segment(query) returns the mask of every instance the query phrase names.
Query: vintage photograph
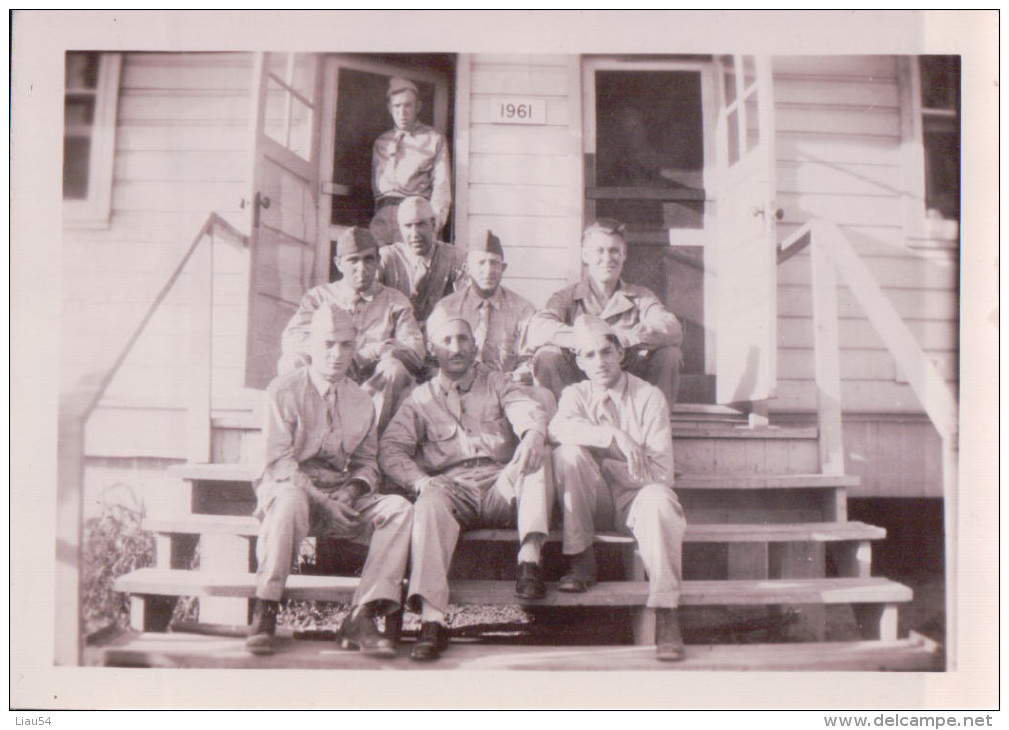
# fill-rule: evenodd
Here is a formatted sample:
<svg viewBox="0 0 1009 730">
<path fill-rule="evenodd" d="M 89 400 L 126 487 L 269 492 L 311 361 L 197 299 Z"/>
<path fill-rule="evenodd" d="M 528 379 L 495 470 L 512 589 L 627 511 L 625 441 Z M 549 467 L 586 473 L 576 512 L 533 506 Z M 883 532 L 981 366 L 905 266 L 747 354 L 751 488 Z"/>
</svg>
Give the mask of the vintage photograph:
<svg viewBox="0 0 1009 730">
<path fill-rule="evenodd" d="M 962 260 L 972 243 L 961 220 L 966 62 L 958 49 L 829 52 L 708 41 L 630 50 L 586 41 L 583 48 L 513 52 L 448 39 L 413 52 L 372 43 L 181 44 L 68 43 L 58 56 L 59 152 L 58 430 L 56 444 L 53 665 L 93 672 L 130 669 L 329 670 L 481 673 L 649 673 L 763 672 L 944 673 L 958 670 L 958 554 Z M 102 31 L 109 16 L 87 16 Z"/>
</svg>

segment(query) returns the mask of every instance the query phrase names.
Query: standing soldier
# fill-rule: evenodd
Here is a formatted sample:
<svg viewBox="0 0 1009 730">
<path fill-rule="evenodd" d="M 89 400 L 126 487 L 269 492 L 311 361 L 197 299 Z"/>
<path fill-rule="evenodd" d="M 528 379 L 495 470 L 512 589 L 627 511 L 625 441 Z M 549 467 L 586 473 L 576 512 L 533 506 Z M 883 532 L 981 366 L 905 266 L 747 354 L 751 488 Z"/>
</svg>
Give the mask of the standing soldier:
<svg viewBox="0 0 1009 730">
<path fill-rule="evenodd" d="M 415 83 L 403 78 L 391 78 L 387 93 L 388 108 L 396 127 L 379 136 L 373 146 L 372 167 L 372 185 L 376 203 L 376 216 L 391 222 L 396 221 L 396 208 L 407 197 L 420 196 L 430 201 L 436 216 L 435 234 L 439 233 L 447 221 L 451 205 L 451 167 L 448 147 L 444 136 L 432 127 L 419 121 L 418 116 L 422 106 Z"/>
<path fill-rule="evenodd" d="M 282 334 L 282 355 L 278 370 L 281 375 L 309 361 L 309 326 L 313 314 L 320 306 L 335 305 L 351 316 L 358 334 L 356 352 L 348 374 L 374 399 L 380 433 L 414 382 L 414 374 L 419 373 L 424 362 L 424 340 L 410 303 L 404 295 L 395 289 L 385 286 L 376 280 L 379 261 L 379 244 L 369 231 L 361 228 L 352 228 L 343 232 L 337 242 L 335 263 L 344 276 L 341 280 L 315 287 L 304 295 L 296 312 Z"/>
<path fill-rule="evenodd" d="M 545 587 L 540 574 L 541 547 L 548 533 L 549 515 L 554 502 L 552 482 L 545 468 L 546 413 L 525 388 L 502 374 L 475 362 L 476 349 L 468 322 L 462 318 L 437 315 L 428 320 L 429 347 L 439 362 L 438 375 L 414 390 L 388 426 L 380 441 L 380 465 L 387 478 L 417 495 L 412 542 L 408 605 L 421 611 L 421 634 L 410 655 L 416 660 L 435 660 L 448 643 L 445 619 L 449 600 L 448 573 L 460 532 L 479 527 L 518 527 L 520 545 L 515 593 L 524 600 L 545 597 Z"/>
<path fill-rule="evenodd" d="M 412 517 L 412 505 L 400 496 L 378 494 L 377 437 L 373 405 L 368 396 L 346 376 L 354 357 L 356 332 L 352 319 L 338 307 L 322 306 L 312 315 L 309 334 L 310 363 L 272 381 L 267 390 L 268 408 L 265 430 L 266 465 L 257 490 L 256 516 L 261 520 L 257 545 L 258 570 L 253 623 L 245 646 L 252 654 L 273 654 L 278 606 L 301 542 L 309 535 L 349 539 L 370 545 L 359 584 L 337 639 L 341 646 L 376 656 L 395 656 L 394 641 L 378 632 L 373 618 L 398 612 L 409 552 Z"/>
<path fill-rule="evenodd" d="M 650 582 L 646 606 L 655 609 L 657 655 L 660 660 L 677 661 L 686 656 L 679 628 L 678 606 L 682 582 L 681 553 L 686 524 L 684 513 L 673 490 L 674 472 L 673 449 L 667 403 L 660 389 L 621 369 L 624 350 L 615 331 L 600 318 L 586 314 L 577 320 L 572 332 L 578 365 L 589 379 L 565 388 L 549 430 L 552 441 L 558 443 L 553 455 L 554 473 L 563 513 L 563 553 L 572 556 L 570 571 L 558 582 L 559 591 L 584 592 L 596 582 L 596 567 L 593 545 L 594 531 L 617 529 L 634 535 Z"/>
</svg>

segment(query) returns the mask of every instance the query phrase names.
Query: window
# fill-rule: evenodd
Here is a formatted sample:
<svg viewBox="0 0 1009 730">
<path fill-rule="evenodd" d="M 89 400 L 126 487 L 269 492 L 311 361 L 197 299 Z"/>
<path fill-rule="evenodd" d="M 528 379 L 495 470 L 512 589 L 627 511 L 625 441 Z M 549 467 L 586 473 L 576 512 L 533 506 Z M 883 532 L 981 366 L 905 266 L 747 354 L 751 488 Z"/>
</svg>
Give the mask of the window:
<svg viewBox="0 0 1009 730">
<path fill-rule="evenodd" d="M 923 56 L 919 58 L 922 125 L 922 139 L 924 150 L 925 194 L 926 218 L 958 221 L 960 210 L 960 56 Z"/>
<path fill-rule="evenodd" d="M 74 226 L 99 227 L 107 225 L 110 208 L 120 61 L 120 55 L 94 52 L 67 52 L 65 59 L 65 84 L 63 182 L 64 222 Z"/>
</svg>

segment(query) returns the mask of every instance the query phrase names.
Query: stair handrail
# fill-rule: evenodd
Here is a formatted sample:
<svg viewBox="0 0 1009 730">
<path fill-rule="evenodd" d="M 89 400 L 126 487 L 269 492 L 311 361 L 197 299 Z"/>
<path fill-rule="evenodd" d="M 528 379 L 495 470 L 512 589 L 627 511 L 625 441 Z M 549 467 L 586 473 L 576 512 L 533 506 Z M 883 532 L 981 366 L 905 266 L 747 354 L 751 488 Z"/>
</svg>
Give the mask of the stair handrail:
<svg viewBox="0 0 1009 730">
<path fill-rule="evenodd" d="M 58 665 L 69 666 L 80 665 L 83 658 L 83 635 L 81 622 L 80 555 L 83 506 L 84 441 L 86 425 L 105 393 L 157 311 L 180 278 L 182 273 L 202 243 L 220 233 L 244 246 L 248 245 L 249 236 L 216 212 L 210 212 L 198 230 L 189 246 L 109 366 L 100 372 L 82 377 L 69 392 L 61 393 L 59 400 L 57 447 L 57 501 L 56 591 L 57 605 L 76 608 L 68 617 L 62 610 L 57 617 L 54 639 L 55 660 Z"/>
</svg>

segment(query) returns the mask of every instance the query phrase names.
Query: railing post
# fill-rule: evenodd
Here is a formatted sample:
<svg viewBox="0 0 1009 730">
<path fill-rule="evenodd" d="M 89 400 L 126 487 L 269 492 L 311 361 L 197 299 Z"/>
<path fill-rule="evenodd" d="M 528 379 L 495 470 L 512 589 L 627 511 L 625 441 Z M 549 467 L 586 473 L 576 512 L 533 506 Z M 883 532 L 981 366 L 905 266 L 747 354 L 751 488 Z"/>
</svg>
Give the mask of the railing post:
<svg viewBox="0 0 1009 730">
<path fill-rule="evenodd" d="M 837 293 L 837 278 L 831 262 L 824 248 L 824 237 L 822 228 L 818 223 L 814 223 L 811 230 L 811 280 L 813 311 L 814 349 L 814 368 L 818 402 L 818 423 L 821 471 L 825 474 L 845 474 L 842 427 L 840 357 Z"/>
<path fill-rule="evenodd" d="M 205 464 L 211 460 L 211 394 L 212 358 L 213 240 L 214 228 L 211 222 L 204 228 L 204 238 L 196 248 L 189 266 L 189 275 L 191 311 L 190 329 L 191 333 L 188 375 L 188 461 Z"/>
</svg>

